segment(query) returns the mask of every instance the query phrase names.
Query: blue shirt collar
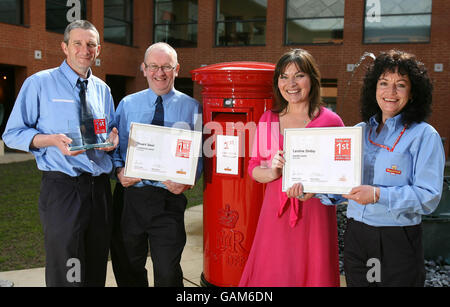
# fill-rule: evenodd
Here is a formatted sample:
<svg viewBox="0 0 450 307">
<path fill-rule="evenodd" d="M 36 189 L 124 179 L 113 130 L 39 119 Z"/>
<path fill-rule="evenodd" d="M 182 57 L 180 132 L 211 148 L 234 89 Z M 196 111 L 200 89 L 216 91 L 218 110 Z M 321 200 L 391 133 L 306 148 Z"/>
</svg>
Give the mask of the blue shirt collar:
<svg viewBox="0 0 450 307">
<path fill-rule="evenodd" d="M 165 105 L 175 94 L 173 87 L 168 93 L 161 96 L 163 100 L 163 105 Z M 158 96 L 149 88 L 148 91 L 148 92 L 150 96 L 150 101 L 152 101 L 153 105 L 156 105 L 156 100 Z"/>
<path fill-rule="evenodd" d="M 63 74 L 67 79 L 74 89 L 77 85 L 78 78 L 83 80 L 83 78 L 80 78 L 76 72 L 67 64 L 66 60 L 64 60 L 60 67 L 61 71 Z M 88 72 L 88 77 L 84 80 L 89 80 L 92 75 L 92 72 L 90 68 Z M 88 81 L 88 87 L 89 85 L 90 81 L 89 83 Z"/>
<path fill-rule="evenodd" d="M 386 120 L 385 125 L 386 126 L 390 129 L 396 129 L 404 126 L 402 122 L 402 113 L 399 114 Z M 369 122 L 370 126 L 375 128 L 378 127 L 379 123 L 376 119 L 376 114 L 369 119 Z"/>
</svg>

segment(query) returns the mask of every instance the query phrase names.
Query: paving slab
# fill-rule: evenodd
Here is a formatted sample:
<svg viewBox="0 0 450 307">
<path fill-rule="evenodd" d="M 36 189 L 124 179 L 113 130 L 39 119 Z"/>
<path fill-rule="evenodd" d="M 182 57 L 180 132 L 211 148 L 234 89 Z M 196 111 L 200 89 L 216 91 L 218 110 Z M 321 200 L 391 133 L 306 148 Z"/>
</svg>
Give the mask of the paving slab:
<svg viewBox="0 0 450 307">
<path fill-rule="evenodd" d="M 203 206 L 199 205 L 186 210 L 185 219 L 187 238 L 187 242 L 182 256 L 181 265 L 183 270 L 185 287 L 199 287 L 201 273 L 203 269 L 203 227 Z M 6 286 L 13 284 L 14 287 L 45 287 L 45 268 L 35 268 L 29 269 L 12 271 L 0 272 L 0 282 Z M 107 267 L 107 272 L 106 287 L 117 287 L 111 264 L 109 260 Z M 146 267 L 148 274 L 149 285 L 153 286 L 153 276 L 152 261 L 148 257 Z"/>
</svg>

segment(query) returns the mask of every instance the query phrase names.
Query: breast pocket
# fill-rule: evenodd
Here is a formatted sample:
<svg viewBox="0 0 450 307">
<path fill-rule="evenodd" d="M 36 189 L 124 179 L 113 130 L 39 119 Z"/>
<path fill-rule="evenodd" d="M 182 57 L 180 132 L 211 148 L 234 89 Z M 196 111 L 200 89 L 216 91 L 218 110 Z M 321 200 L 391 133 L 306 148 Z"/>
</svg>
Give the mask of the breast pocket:
<svg viewBox="0 0 450 307">
<path fill-rule="evenodd" d="M 69 131 L 73 121 L 79 121 L 79 114 L 78 105 L 77 101 L 71 99 L 61 98 L 49 98 L 46 103 L 41 106 L 40 113 L 40 123 L 52 131 L 42 131 L 45 133 L 66 133 Z"/>
<path fill-rule="evenodd" d="M 151 123 L 153 119 L 153 114 L 154 113 L 142 111 L 144 112 L 130 112 L 128 116 L 128 121 L 129 123 L 133 122 L 145 124 L 151 124 Z"/>
<path fill-rule="evenodd" d="M 375 174 L 374 179 L 374 184 L 378 185 L 387 186 L 401 186 L 405 185 L 410 184 L 411 179 L 412 161 L 411 155 L 407 153 L 398 153 L 392 152 L 384 151 L 380 152 L 376 160 L 374 171 Z"/>
</svg>

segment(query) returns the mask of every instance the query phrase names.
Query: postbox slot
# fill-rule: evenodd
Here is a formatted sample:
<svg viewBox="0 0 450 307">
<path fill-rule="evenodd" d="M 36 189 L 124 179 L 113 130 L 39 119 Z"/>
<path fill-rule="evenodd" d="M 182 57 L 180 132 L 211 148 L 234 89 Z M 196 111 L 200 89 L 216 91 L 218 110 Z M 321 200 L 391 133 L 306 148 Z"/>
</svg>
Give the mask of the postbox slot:
<svg viewBox="0 0 450 307">
<path fill-rule="evenodd" d="M 229 122 L 244 122 L 244 124 L 247 120 L 247 113 L 241 112 L 212 112 L 212 120 L 215 121 L 224 123 Z"/>
</svg>

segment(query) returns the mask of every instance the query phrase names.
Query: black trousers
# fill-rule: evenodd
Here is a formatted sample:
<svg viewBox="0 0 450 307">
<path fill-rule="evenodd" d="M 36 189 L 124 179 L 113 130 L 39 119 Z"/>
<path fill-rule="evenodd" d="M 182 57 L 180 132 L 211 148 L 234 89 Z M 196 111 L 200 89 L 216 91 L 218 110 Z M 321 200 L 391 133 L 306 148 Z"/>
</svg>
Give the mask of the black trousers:
<svg viewBox="0 0 450 307">
<path fill-rule="evenodd" d="M 187 202 L 186 198 L 183 194 L 175 195 L 165 189 L 152 186 L 147 186 L 138 188 L 134 187 L 124 188 L 123 194 L 124 204 L 119 226 L 115 225 L 112 253 L 113 268 L 118 286 L 133 286 L 148 287 L 147 271 L 145 267 L 149 248 L 150 246 L 150 255 L 153 263 L 154 279 L 154 286 L 183 287 L 183 275 L 180 263 L 182 254 L 186 241 L 186 235 L 184 221 L 184 214 Z M 119 204 L 115 208 L 115 213 L 120 214 Z M 119 193 L 115 197 L 120 198 Z M 119 221 L 116 216 L 116 223 Z"/>
<path fill-rule="evenodd" d="M 131 269 L 131 266 L 126 253 L 123 239 L 121 222 L 124 205 L 124 189 L 120 182 L 118 181 L 115 186 L 113 197 L 113 230 L 110 250 L 112 266 L 116 282 L 119 287 L 133 286 L 133 277 Z"/>
<path fill-rule="evenodd" d="M 112 198 L 109 177 L 105 174 L 95 177 L 86 173 L 77 177 L 72 177 L 60 172 L 43 172 L 39 202 L 39 211 L 45 239 L 46 261 L 46 286 L 105 286 L 106 271 L 112 226 Z"/>
<path fill-rule="evenodd" d="M 344 268 L 347 285 L 349 287 L 359 287 L 378 286 L 393 287 L 397 286 L 408 287 L 424 287 L 425 275 L 424 259 L 422 241 L 422 228 L 421 224 L 413 226 L 397 227 L 375 227 L 350 219 L 349 218 L 344 238 Z"/>
</svg>

